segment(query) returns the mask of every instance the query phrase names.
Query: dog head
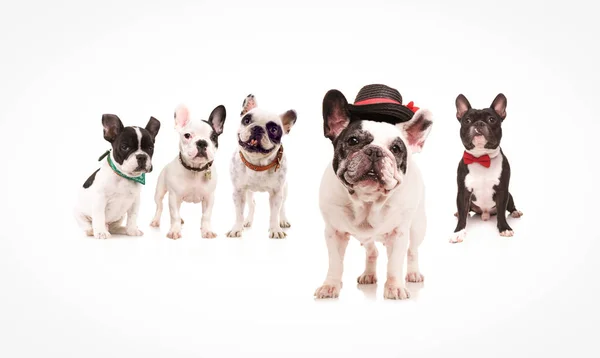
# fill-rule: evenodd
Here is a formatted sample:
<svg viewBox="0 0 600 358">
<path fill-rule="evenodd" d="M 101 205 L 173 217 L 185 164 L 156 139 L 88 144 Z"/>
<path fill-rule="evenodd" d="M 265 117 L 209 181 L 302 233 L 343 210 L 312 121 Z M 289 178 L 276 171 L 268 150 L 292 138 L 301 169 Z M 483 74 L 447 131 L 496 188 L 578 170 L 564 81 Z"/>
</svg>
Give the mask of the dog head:
<svg viewBox="0 0 600 358">
<path fill-rule="evenodd" d="M 468 150 L 479 150 L 484 152 L 498 148 L 502 137 L 502 130 L 501 126 L 503 121 L 506 117 L 506 112 L 507 98 L 500 92 L 496 97 L 489 108 L 481 109 L 473 109 L 465 96 L 461 94 L 456 98 L 457 119 L 461 123 L 460 134 L 464 147 Z"/>
<path fill-rule="evenodd" d="M 156 118 L 151 117 L 145 128 L 134 126 L 124 127 L 119 117 L 113 114 L 103 114 L 102 121 L 104 137 L 112 146 L 112 156 L 115 166 L 123 173 L 134 178 L 144 173 L 148 173 L 152 171 L 152 159 L 154 148 L 155 138 L 159 131 L 160 127 L 160 123 Z"/>
<path fill-rule="evenodd" d="M 350 192 L 356 192 L 364 197 L 378 197 L 382 195 L 387 195 L 401 184 L 408 169 L 409 158 L 412 154 L 421 151 L 430 130 L 432 122 L 431 113 L 424 109 L 419 109 L 410 121 L 395 125 L 370 119 L 366 120 L 352 116 L 347 109 L 348 102 L 342 93 L 336 90 L 330 90 L 325 96 L 323 102 L 324 135 L 332 141 L 334 148 L 333 168 L 337 176 Z"/>
<path fill-rule="evenodd" d="M 238 132 L 238 143 L 242 151 L 248 154 L 259 157 L 263 156 L 267 156 L 278 150 L 281 145 L 282 137 L 290 132 L 297 119 L 297 113 L 293 110 L 289 110 L 282 114 L 276 114 L 268 112 L 256 107 L 256 101 L 253 95 L 248 95 L 244 101 L 240 126 Z"/>
<path fill-rule="evenodd" d="M 181 105 L 176 108 L 174 116 L 175 120 L 175 128 L 178 132 L 180 136 L 179 149 L 182 156 L 187 161 L 193 165 L 203 165 L 214 160 L 215 155 L 218 148 L 218 137 L 222 134 L 226 117 L 226 110 L 224 106 L 220 105 L 213 109 L 207 120 L 191 120 L 190 112 L 185 105 Z"/>
</svg>

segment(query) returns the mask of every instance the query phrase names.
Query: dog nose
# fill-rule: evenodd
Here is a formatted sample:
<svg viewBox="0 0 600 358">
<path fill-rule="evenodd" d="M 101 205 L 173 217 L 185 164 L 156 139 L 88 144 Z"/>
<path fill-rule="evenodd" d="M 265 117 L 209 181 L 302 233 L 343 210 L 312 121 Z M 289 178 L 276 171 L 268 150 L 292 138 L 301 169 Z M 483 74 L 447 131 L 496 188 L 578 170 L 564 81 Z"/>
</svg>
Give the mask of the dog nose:
<svg viewBox="0 0 600 358">
<path fill-rule="evenodd" d="M 371 147 L 367 147 L 364 152 L 365 152 L 365 154 L 373 160 L 376 160 L 384 156 L 383 151 L 378 147 L 373 146 Z"/>
<path fill-rule="evenodd" d="M 200 149 L 202 149 L 207 148 L 208 144 L 205 140 L 200 140 L 196 142 L 197 147 Z"/>
<path fill-rule="evenodd" d="M 146 164 L 148 158 L 147 156 L 142 154 L 139 154 L 135 156 L 137 160 L 140 165 L 145 165 L 145 162 Z"/>
<path fill-rule="evenodd" d="M 482 121 L 478 121 L 473 124 L 477 127 L 484 127 L 485 125 L 486 124 Z"/>
</svg>

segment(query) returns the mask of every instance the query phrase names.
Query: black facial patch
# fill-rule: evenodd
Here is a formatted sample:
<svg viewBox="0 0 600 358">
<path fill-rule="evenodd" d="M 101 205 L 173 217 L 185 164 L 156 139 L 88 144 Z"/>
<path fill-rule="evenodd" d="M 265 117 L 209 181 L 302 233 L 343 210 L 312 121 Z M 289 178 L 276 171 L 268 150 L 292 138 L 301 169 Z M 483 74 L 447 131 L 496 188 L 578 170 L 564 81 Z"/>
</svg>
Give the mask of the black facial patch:
<svg viewBox="0 0 600 358">
<path fill-rule="evenodd" d="M 492 108 L 480 109 L 469 109 L 460 120 L 461 125 L 460 132 L 461 139 L 465 148 L 469 150 L 475 147 L 472 143 L 473 137 L 471 134 L 471 127 L 477 127 L 487 140 L 485 148 L 490 149 L 494 149 L 499 146 L 502 136 L 502 119 Z"/>
<path fill-rule="evenodd" d="M 269 122 L 266 124 L 266 128 L 270 141 L 275 144 L 279 144 L 281 140 L 282 134 L 283 134 L 281 126 L 274 122 Z"/>
<path fill-rule="evenodd" d="M 402 173 L 406 174 L 407 162 L 407 148 L 403 140 L 398 137 L 392 143 L 389 148 L 392 153 L 395 157 L 398 168 Z"/>
<path fill-rule="evenodd" d="M 85 189 L 91 187 L 95 179 L 96 174 L 97 174 L 100 169 L 96 169 L 98 170 L 94 171 L 92 175 L 84 182 L 83 187 Z"/>
<path fill-rule="evenodd" d="M 364 147 L 372 142 L 374 138 L 371 134 L 362 129 L 362 125 L 360 121 L 354 121 L 349 124 L 336 138 L 333 143 L 335 150 L 334 148 L 333 170 L 337 173 L 339 166 L 339 161 L 344 158 L 348 158 L 351 154 L 360 150 Z"/>
<path fill-rule="evenodd" d="M 122 165 L 125 160 L 129 157 L 129 155 L 138 150 L 139 145 L 136 130 L 132 127 L 125 127 L 112 143 L 113 153 L 114 159 L 118 164 Z M 149 134 L 147 134 L 150 141 L 151 141 Z"/>
<path fill-rule="evenodd" d="M 149 157 L 152 158 L 154 149 L 154 142 L 153 138 L 147 130 L 143 128 L 139 128 L 141 132 L 142 135 L 141 140 L 141 150 L 148 154 Z"/>
</svg>

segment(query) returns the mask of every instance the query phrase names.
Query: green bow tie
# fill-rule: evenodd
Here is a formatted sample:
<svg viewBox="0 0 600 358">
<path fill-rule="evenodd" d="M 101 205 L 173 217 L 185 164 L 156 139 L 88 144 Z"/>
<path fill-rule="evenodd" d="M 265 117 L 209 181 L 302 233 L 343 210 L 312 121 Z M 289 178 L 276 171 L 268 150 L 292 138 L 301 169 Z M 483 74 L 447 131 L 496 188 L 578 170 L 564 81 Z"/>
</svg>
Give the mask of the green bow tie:
<svg viewBox="0 0 600 358">
<path fill-rule="evenodd" d="M 100 162 L 104 157 L 107 157 L 107 160 L 110 166 L 115 173 L 124 178 L 134 181 L 143 185 L 145 185 L 145 173 L 142 173 L 140 176 L 136 177 L 130 177 L 126 175 L 117 169 L 111 158 L 110 154 L 110 150 L 107 150 L 99 159 Z"/>
</svg>

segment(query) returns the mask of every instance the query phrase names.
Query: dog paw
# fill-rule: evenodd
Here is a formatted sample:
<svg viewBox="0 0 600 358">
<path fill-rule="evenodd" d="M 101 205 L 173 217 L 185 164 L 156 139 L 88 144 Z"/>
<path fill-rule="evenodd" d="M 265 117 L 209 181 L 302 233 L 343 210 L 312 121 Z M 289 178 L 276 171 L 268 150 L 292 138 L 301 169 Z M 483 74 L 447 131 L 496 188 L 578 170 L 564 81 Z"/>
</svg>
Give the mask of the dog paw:
<svg viewBox="0 0 600 358">
<path fill-rule="evenodd" d="M 160 227 L 160 220 L 158 219 L 154 219 L 150 224 L 151 227 L 158 228 Z"/>
<path fill-rule="evenodd" d="M 180 231 L 171 229 L 173 230 L 171 230 L 169 231 L 166 236 L 171 239 L 174 240 L 180 239 L 182 236 Z"/>
<path fill-rule="evenodd" d="M 281 220 L 280 223 L 280 227 L 283 228 L 290 228 L 291 226 L 291 224 L 286 220 Z"/>
<path fill-rule="evenodd" d="M 210 230 L 206 230 L 202 229 L 201 232 L 202 238 L 212 239 L 217 237 L 217 234 L 215 233 Z"/>
<path fill-rule="evenodd" d="M 483 212 L 481 215 L 481 219 L 484 221 L 488 221 L 490 218 L 490 213 L 488 212 Z"/>
<path fill-rule="evenodd" d="M 314 297 L 318 299 L 335 298 L 339 297 L 340 289 L 341 289 L 341 285 L 337 284 L 324 284 L 324 285 L 320 287 L 315 291 L 314 296 Z"/>
<path fill-rule="evenodd" d="M 143 232 L 137 228 L 127 228 L 126 230 L 126 234 L 129 236 L 142 236 L 143 234 Z"/>
<path fill-rule="evenodd" d="M 384 290 L 384 298 L 388 299 L 399 300 L 406 299 L 410 298 L 410 293 L 404 286 L 399 284 L 396 282 L 391 282 L 387 281 L 385 285 Z"/>
<path fill-rule="evenodd" d="M 370 273 L 366 272 L 357 278 L 357 283 L 360 284 L 373 284 L 377 283 L 377 277 L 375 273 Z"/>
<path fill-rule="evenodd" d="M 246 228 L 251 228 L 253 223 L 252 221 L 245 221 L 243 225 Z"/>
<path fill-rule="evenodd" d="M 449 242 L 452 243 L 458 243 L 463 242 L 466 237 L 466 230 L 464 229 L 454 233 L 450 236 Z"/>
<path fill-rule="evenodd" d="M 507 237 L 512 237 L 514 234 L 513 230 L 509 230 L 511 229 L 507 230 L 500 231 L 500 236 Z"/>
<path fill-rule="evenodd" d="M 517 210 L 514 211 L 510 213 L 511 217 L 515 218 L 519 218 L 524 215 L 523 214 L 521 211 Z"/>
<path fill-rule="evenodd" d="M 286 237 L 287 235 L 283 230 L 282 232 L 281 228 L 276 228 L 278 229 L 273 229 L 269 230 L 269 237 L 273 239 L 282 239 Z"/>
<path fill-rule="evenodd" d="M 95 231 L 94 232 L 94 237 L 98 239 L 107 239 L 111 237 L 111 234 L 107 231 L 109 230 L 97 230 Z"/>
<path fill-rule="evenodd" d="M 86 236 L 93 237 L 94 235 L 93 229 L 87 229 L 89 230 L 85 230 L 85 232 Z"/>
<path fill-rule="evenodd" d="M 233 228 L 233 229 L 226 234 L 227 237 L 234 238 L 238 238 L 242 237 L 242 229 Z"/>
<path fill-rule="evenodd" d="M 406 281 L 411 282 L 423 282 L 424 280 L 424 276 L 419 272 L 408 272 L 406 276 Z"/>
</svg>

